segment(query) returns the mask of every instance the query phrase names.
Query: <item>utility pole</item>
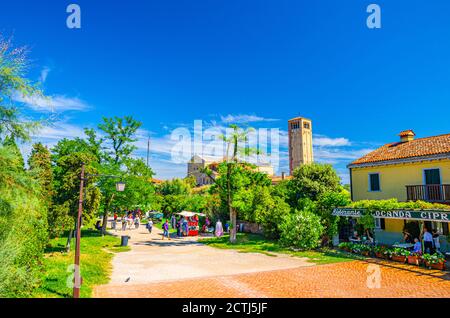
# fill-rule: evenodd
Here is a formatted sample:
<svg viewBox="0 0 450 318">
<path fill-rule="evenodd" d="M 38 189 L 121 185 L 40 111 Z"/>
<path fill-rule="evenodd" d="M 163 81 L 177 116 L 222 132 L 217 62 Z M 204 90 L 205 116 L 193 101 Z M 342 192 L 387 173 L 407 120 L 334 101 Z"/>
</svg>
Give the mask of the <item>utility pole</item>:
<svg viewBox="0 0 450 318">
<path fill-rule="evenodd" d="M 76 229 L 76 242 L 74 274 L 74 278 L 73 297 L 78 299 L 80 296 L 81 279 L 80 272 L 80 250 L 81 228 L 81 224 L 83 204 L 83 197 L 85 177 L 85 164 L 83 163 L 81 168 L 79 204 Z"/>
</svg>

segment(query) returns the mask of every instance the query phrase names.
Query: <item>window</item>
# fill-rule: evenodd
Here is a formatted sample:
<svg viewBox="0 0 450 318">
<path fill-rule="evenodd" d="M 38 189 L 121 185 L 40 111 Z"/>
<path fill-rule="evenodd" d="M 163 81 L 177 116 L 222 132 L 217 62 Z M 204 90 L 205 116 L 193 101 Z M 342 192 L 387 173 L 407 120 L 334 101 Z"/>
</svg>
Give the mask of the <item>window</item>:
<svg viewBox="0 0 450 318">
<path fill-rule="evenodd" d="M 296 130 L 294 129 L 299 129 L 300 126 L 298 122 L 293 123 L 291 125 L 291 129 Z"/>
<path fill-rule="evenodd" d="M 304 124 L 304 128 L 306 129 L 310 129 L 310 123 L 306 122 Z"/>
<path fill-rule="evenodd" d="M 425 169 L 424 172 L 424 180 L 425 185 L 437 185 L 441 183 L 440 172 L 440 170 L 438 169 Z"/>
<path fill-rule="evenodd" d="M 381 190 L 380 185 L 380 175 L 377 173 L 372 173 L 374 174 L 369 174 L 369 191 L 372 192 L 380 191 Z"/>
</svg>

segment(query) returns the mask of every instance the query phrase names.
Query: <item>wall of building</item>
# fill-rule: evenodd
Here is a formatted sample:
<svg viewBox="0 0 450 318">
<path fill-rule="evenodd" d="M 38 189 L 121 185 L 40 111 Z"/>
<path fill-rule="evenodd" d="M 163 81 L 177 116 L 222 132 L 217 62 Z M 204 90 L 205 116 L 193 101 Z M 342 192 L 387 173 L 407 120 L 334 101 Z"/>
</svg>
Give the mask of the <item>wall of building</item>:
<svg viewBox="0 0 450 318">
<path fill-rule="evenodd" d="M 352 189 L 354 201 L 365 200 L 379 200 L 396 198 L 400 201 L 407 201 L 406 185 L 420 185 L 424 184 L 423 173 L 424 169 L 440 168 L 441 184 L 450 184 L 450 159 L 444 160 L 439 160 L 416 163 L 400 164 L 378 167 L 356 168 L 352 168 Z M 403 237 L 402 233 L 404 225 L 404 220 L 390 219 L 385 219 L 385 228 L 375 230 L 376 239 L 379 243 L 388 244 L 394 244 L 402 241 Z M 369 173 L 380 173 L 380 185 L 381 191 L 375 192 L 369 192 Z M 445 236 L 441 236 L 441 251 L 449 251 L 450 247 Z"/>
<path fill-rule="evenodd" d="M 368 199 L 369 200 L 375 200 L 396 198 L 400 201 L 407 201 L 406 185 L 423 185 L 423 169 L 439 168 L 441 172 L 441 183 L 446 184 L 450 184 L 450 159 L 442 160 L 428 161 L 419 163 L 399 164 L 387 166 L 360 168 L 352 168 L 352 184 L 353 200 L 356 201 Z M 381 191 L 377 192 L 369 192 L 369 173 L 380 173 L 380 183 Z"/>
</svg>

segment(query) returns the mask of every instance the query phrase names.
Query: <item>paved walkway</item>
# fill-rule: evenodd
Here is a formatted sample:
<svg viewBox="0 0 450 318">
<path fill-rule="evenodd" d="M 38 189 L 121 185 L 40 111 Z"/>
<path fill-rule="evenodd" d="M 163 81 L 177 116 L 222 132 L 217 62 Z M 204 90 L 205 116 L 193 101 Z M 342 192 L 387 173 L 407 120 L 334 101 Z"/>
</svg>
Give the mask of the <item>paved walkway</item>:
<svg viewBox="0 0 450 318">
<path fill-rule="evenodd" d="M 180 240 L 162 241 L 158 229 L 150 236 L 142 226 L 141 229 L 128 232 L 131 237 L 131 252 L 117 254 L 114 258 L 112 280 L 108 285 L 98 286 L 94 292 L 94 297 L 134 297 L 138 298 L 149 297 L 201 298 L 206 297 L 254 298 L 275 297 L 444 297 L 450 297 L 450 274 L 438 271 L 432 271 L 395 263 L 371 260 L 315 266 L 303 259 L 280 255 L 276 257 L 250 253 L 245 254 L 230 250 L 215 249 L 198 243 L 193 238 Z M 369 265 L 378 265 L 381 273 L 380 288 L 368 288 L 367 281 Z"/>
</svg>

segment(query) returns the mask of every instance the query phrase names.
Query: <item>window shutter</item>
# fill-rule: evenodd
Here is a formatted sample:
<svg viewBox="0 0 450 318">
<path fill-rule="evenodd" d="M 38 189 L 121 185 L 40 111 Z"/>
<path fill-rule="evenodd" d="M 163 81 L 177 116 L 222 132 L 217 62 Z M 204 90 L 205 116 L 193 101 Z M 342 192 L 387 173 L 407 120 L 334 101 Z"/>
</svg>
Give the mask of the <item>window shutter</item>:
<svg viewBox="0 0 450 318">
<path fill-rule="evenodd" d="M 384 218 L 380 218 L 380 228 L 383 230 L 385 230 L 385 219 Z"/>
</svg>

